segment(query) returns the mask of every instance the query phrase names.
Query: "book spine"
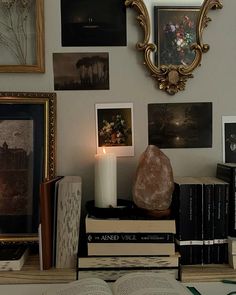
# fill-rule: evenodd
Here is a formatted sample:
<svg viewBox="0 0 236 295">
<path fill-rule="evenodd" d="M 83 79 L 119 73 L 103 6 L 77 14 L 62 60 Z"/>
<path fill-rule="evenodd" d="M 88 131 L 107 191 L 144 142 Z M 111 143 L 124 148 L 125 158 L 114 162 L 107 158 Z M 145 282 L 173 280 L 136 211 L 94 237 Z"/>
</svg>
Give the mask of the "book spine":
<svg viewBox="0 0 236 295">
<path fill-rule="evenodd" d="M 88 243 L 92 242 L 93 243 L 105 243 L 103 242 L 110 243 L 118 242 L 123 243 L 131 243 L 129 242 L 136 243 L 167 243 L 174 242 L 174 234 L 172 233 L 87 233 L 86 235 Z"/>
<path fill-rule="evenodd" d="M 229 183 L 229 222 L 228 230 L 229 228 L 229 234 L 232 236 L 236 236 L 236 167 L 230 167 L 226 165 L 218 163 L 216 173 L 216 177 L 225 181 Z"/>
<path fill-rule="evenodd" d="M 215 203 L 214 208 L 214 235 L 213 258 L 213 263 L 227 263 L 227 248 L 228 224 L 227 219 L 228 221 L 227 210 L 228 205 L 227 198 L 227 185 L 225 184 L 215 184 L 214 187 L 215 198 L 214 199 Z"/>
<path fill-rule="evenodd" d="M 78 268 L 90 269 L 103 268 L 116 268 L 120 267 L 122 268 L 137 267 L 141 268 L 142 267 L 154 267 L 158 268 L 163 267 L 175 267 L 179 266 L 179 255 L 175 255 L 173 256 L 169 255 L 157 256 L 106 256 L 84 257 L 78 257 Z"/>
<path fill-rule="evenodd" d="M 177 230 L 176 236 L 177 240 L 184 241 L 190 241 L 197 240 L 202 241 L 202 190 L 201 185 L 195 184 L 185 184 L 181 185 L 175 184 L 175 190 L 173 195 L 174 203 L 173 201 L 174 206 L 173 210 L 175 211 L 176 223 L 176 232 Z"/>
<path fill-rule="evenodd" d="M 212 184 L 204 184 L 203 187 L 203 254 L 202 252 L 203 258 L 203 263 L 205 264 L 209 264 L 213 262 L 213 257 L 212 250 L 213 252 L 214 234 L 214 185 Z"/>
</svg>

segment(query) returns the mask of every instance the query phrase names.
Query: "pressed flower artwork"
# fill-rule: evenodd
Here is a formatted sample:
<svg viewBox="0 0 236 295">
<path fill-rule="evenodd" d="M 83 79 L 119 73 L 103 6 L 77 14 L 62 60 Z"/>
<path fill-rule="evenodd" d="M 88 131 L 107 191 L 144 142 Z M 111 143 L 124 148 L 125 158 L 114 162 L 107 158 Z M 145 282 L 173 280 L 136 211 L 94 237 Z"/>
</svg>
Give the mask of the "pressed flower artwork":
<svg viewBox="0 0 236 295">
<path fill-rule="evenodd" d="M 0 0 L 0 48 L 1 52 L 0 61 L 0 72 L 44 72 L 45 68 L 44 61 L 44 45 L 43 4 L 43 0 Z"/>
<path fill-rule="evenodd" d="M 182 7 L 178 8 L 163 7 L 155 6 L 154 9 L 154 40 L 157 45 L 158 49 L 156 55 L 156 63 L 159 65 L 189 65 L 194 60 L 195 52 L 190 49 L 191 45 L 196 41 L 196 27 L 199 10 L 199 8 L 186 8 Z"/>
<path fill-rule="evenodd" d="M 97 144 L 97 150 L 98 152 L 104 148 L 108 151 L 112 151 L 118 156 L 132 156 L 134 152 L 133 141 L 133 116 L 132 112 L 133 106 L 131 103 L 113 103 L 111 104 L 96 104 L 96 122 Z"/>
</svg>

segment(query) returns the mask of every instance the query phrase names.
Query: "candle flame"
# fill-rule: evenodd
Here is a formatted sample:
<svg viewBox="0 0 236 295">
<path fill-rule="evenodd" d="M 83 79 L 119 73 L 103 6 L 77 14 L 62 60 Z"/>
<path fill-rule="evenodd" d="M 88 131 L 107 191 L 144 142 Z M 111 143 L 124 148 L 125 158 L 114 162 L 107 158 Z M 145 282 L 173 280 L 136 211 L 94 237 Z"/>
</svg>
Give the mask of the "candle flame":
<svg viewBox="0 0 236 295">
<path fill-rule="evenodd" d="M 106 151 L 104 147 L 103 148 L 103 154 L 106 154 Z"/>
</svg>

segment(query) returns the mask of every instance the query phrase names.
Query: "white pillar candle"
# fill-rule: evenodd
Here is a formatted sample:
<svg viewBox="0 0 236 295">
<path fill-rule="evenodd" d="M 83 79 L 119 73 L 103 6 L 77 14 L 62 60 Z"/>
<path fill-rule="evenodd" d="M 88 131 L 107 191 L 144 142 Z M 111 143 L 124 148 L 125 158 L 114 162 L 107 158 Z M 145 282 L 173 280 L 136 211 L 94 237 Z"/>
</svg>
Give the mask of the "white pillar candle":
<svg viewBox="0 0 236 295">
<path fill-rule="evenodd" d="M 112 153 L 104 153 L 102 154 L 96 154 L 95 157 L 95 207 L 105 208 L 112 207 L 117 207 L 117 168 L 116 155 Z"/>
</svg>

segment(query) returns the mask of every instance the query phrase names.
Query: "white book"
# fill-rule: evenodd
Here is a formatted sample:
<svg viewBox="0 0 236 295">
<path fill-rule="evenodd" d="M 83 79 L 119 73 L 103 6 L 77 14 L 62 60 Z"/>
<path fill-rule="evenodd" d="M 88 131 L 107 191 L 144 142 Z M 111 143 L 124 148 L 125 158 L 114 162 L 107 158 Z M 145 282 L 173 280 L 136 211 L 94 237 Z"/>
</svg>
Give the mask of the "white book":
<svg viewBox="0 0 236 295">
<path fill-rule="evenodd" d="M 133 272 L 135 273 L 126 274 L 116 280 L 117 281 L 110 285 L 103 280 L 96 278 L 84 278 L 68 284 L 66 286 L 56 289 L 49 289 L 42 295 L 72 295 L 76 294 L 85 295 L 96 295 L 100 294 L 107 295 L 145 295 L 149 294 L 162 295 L 162 294 L 169 295 L 188 295 L 192 294 L 188 289 L 175 279 L 171 275 L 158 273 L 148 272 Z"/>
<path fill-rule="evenodd" d="M 81 210 L 82 182 L 81 176 L 66 176 L 60 180 L 58 184 L 57 212 L 56 247 L 56 268 L 75 268 L 77 259 L 79 237 L 79 233 Z"/>
</svg>

